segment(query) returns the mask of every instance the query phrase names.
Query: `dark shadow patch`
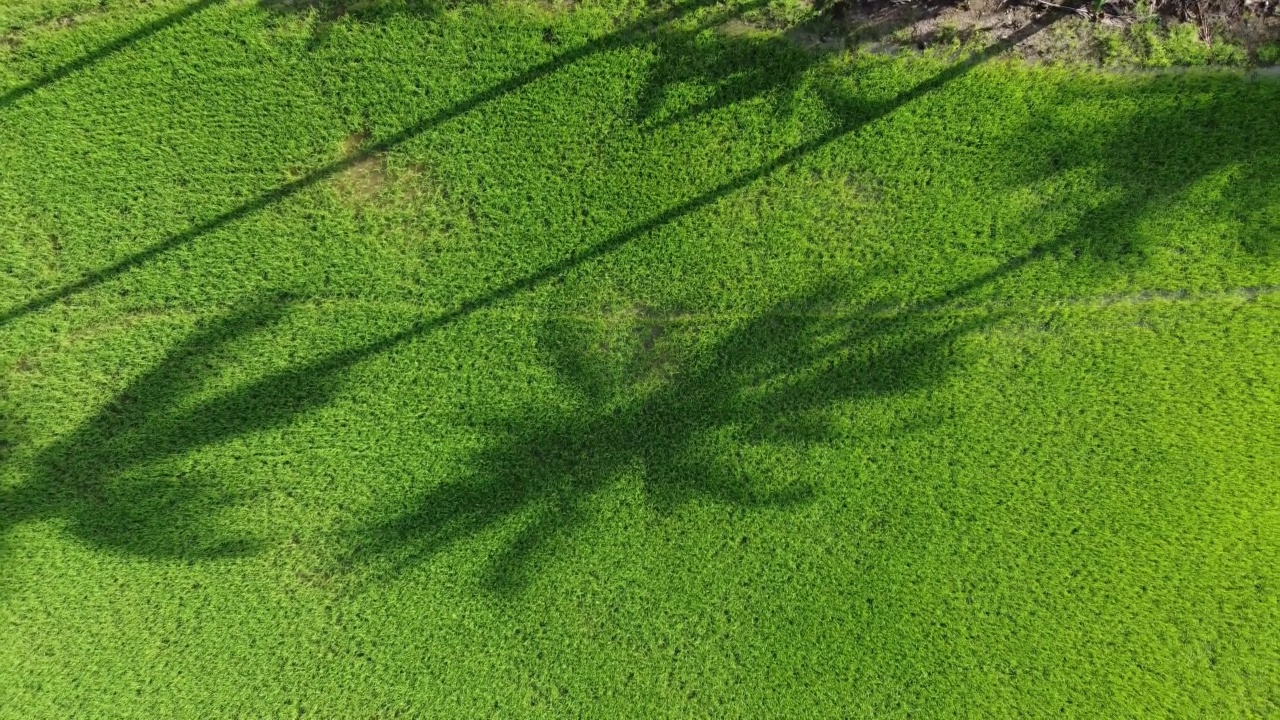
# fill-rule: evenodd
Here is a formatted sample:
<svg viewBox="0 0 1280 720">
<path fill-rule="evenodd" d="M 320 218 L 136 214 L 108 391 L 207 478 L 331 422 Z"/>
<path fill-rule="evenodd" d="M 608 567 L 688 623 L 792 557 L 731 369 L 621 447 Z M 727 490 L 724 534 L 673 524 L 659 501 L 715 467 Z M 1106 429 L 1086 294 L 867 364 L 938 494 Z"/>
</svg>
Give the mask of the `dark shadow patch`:
<svg viewBox="0 0 1280 720">
<path fill-rule="evenodd" d="M 56 82 L 74 73 L 92 66 L 104 59 L 170 27 L 178 24 L 208 8 L 227 0 L 198 0 L 164 17 L 145 25 L 63 65 L 36 79 L 12 89 L 0 96 L 0 111 L 39 89 Z"/>
<path fill-rule="evenodd" d="M 193 407 L 189 398 L 202 390 L 216 359 L 228 346 L 276 322 L 289 305 L 287 299 L 273 299 L 240 310 L 196 330 L 155 367 L 144 373 L 75 430 L 41 451 L 34 460 L 35 474 L 28 482 L 0 494 L 0 534 L 23 520 L 55 517 L 64 519 L 71 534 L 96 547 L 156 558 L 207 559 L 245 554 L 255 549 L 252 540 L 224 532 L 219 525 L 220 512 L 244 500 L 201 469 L 164 462 L 232 437 L 278 425 L 330 400 L 333 378 L 294 377 L 268 394 L 254 392 L 252 384 Z"/>
<path fill-rule="evenodd" d="M 756 98 L 764 98 L 772 102 L 780 115 L 786 114 L 803 75 L 820 57 L 779 34 L 757 31 L 741 17 L 741 11 L 723 11 L 689 27 L 671 26 L 656 30 L 653 40 L 655 60 L 650 66 L 645 83 L 636 100 L 635 120 L 642 124 L 671 125 L 692 117 Z M 703 99 L 690 102 L 683 100 L 683 93 L 695 90 Z M 716 28 L 710 43 L 705 30 Z"/>
<path fill-rule="evenodd" d="M 1175 81 L 1163 77 L 1129 87 L 1126 100 L 1144 109 L 1113 123 L 1070 122 L 1066 127 L 1032 126 L 1001 149 L 1019 162 L 1006 168 L 1010 180 L 1028 184 L 1079 170 L 1094 175 L 1108 197 L 1079 218 L 1070 231 L 1039 251 L 1115 269 L 1139 267 L 1157 250 L 1178 251 L 1177 245 L 1154 246 L 1151 232 L 1144 237 L 1141 226 L 1157 210 L 1168 211 L 1188 202 L 1195 202 L 1201 215 L 1232 223 L 1238 231 L 1233 243 L 1256 261 L 1270 257 L 1269 245 L 1280 233 L 1280 135 L 1272 131 L 1267 109 L 1280 106 L 1280 85 L 1229 83 L 1210 77 L 1185 76 Z M 1217 187 L 1198 202 L 1188 196 L 1197 183 L 1217 175 Z M 1072 92 L 1087 94 L 1096 90 L 1087 84 L 1078 90 L 1066 90 L 1058 100 L 1066 106 L 1075 101 Z M 1046 213 L 1056 212 L 1058 204 L 1090 205 L 1088 197 L 1078 197 L 1071 204 L 1064 199 L 1046 208 Z M 1036 152 L 1021 152 L 1019 145 L 1027 135 L 1035 135 Z M 1251 96 L 1250 102 L 1239 102 L 1243 93 Z M 1177 243 L 1177 238 L 1161 238 L 1161 242 Z"/>
<path fill-rule="evenodd" d="M 682 217 L 698 211 L 848 134 L 860 125 L 951 81 L 1005 47 L 996 44 L 886 102 L 868 106 L 831 95 L 826 99 L 844 124 L 708 191 L 594 245 L 377 340 L 283 369 L 194 406 L 188 398 L 199 387 L 210 352 L 277 320 L 290 299 L 265 300 L 201 329 L 74 431 L 39 453 L 33 478 L 0 494 L 0 534 L 27 519 L 61 517 L 76 536 L 98 547 L 153 557 L 214 558 L 252 551 L 252 541 L 222 534 L 216 511 L 239 500 L 219 487 L 216 478 L 157 476 L 165 461 L 258 429 L 277 427 L 330 401 L 350 366 L 536 287 Z M 420 555 L 481 530 L 534 502 L 561 506 L 528 531 L 518 547 L 541 548 L 539 537 L 559 527 L 584 495 L 612 477 L 621 461 L 639 461 L 657 474 L 645 490 L 656 508 L 671 507 L 697 495 L 746 504 L 789 504 L 803 498 L 803 489 L 764 492 L 690 454 L 702 429 L 724 423 L 735 410 L 732 382 L 746 381 L 748 371 L 785 372 L 786 345 L 753 337 L 802 340 L 812 331 L 802 324 L 747 332 L 739 342 L 745 356 L 722 350 L 714 367 L 666 368 L 637 400 L 612 407 L 607 416 L 595 413 L 569 418 L 518 417 L 507 424 L 518 429 L 493 450 L 476 477 L 440 488 L 425 510 L 371 531 L 370 556 L 403 555 L 400 544 Z M 624 32 L 567 53 L 377 144 L 352 136 L 362 147 L 344 159 L 119 263 L 5 313 L 0 319 L 12 320 L 128 270 L 157 255 L 384 152 L 433 125 L 522 86 L 584 56 L 634 41 Z M 913 382 L 907 359 L 946 345 L 950 329 L 915 340 L 886 324 L 865 329 L 893 347 L 875 351 L 878 363 L 904 368 L 882 376 L 873 371 L 846 378 L 841 391 L 791 391 L 788 402 L 818 404 L 825 395 L 892 391 L 901 382 Z M 652 310 L 636 309 L 649 328 L 637 333 L 641 353 L 655 354 L 664 336 Z M 538 470 L 532 478 L 513 476 L 507 471 L 527 464 Z M 995 271 L 972 281 L 975 287 L 1001 275 Z M 580 364 L 585 373 L 591 369 L 587 354 Z M 755 423 L 762 438 L 768 423 Z M 1002 273 L 1021 266 L 1012 260 Z M 972 287 L 955 288 L 958 296 Z"/>
<path fill-rule="evenodd" d="M 354 554 L 338 563 L 346 572 L 370 564 L 377 573 L 396 572 L 462 542 L 495 535 L 504 538 L 480 574 L 483 586 L 502 594 L 522 588 L 554 546 L 590 520 L 589 501 L 629 473 L 640 472 L 645 500 L 653 511 L 664 515 L 695 499 L 747 508 L 788 507 L 811 499 L 813 487 L 755 475 L 736 459 L 744 446 L 764 444 L 802 449 L 835 438 L 832 422 L 859 400 L 928 387 L 949 374 L 956 364 L 955 339 L 998 320 L 996 313 L 961 317 L 947 313 L 943 298 L 882 316 L 830 311 L 847 294 L 839 287 L 826 287 L 780 306 L 738 326 L 709 348 L 690 354 L 688 342 L 670 345 L 667 373 L 656 379 L 645 367 L 666 338 L 664 327 L 680 322 L 679 314 L 636 313 L 626 330 L 627 346 L 600 353 L 601 337 L 611 338 L 610 320 L 556 320 L 546 326 L 540 344 L 567 394 L 579 399 L 571 411 L 550 409 L 543 402 L 481 421 L 494 441 L 471 460 L 471 472 L 426 491 L 412 510 L 375 524 L 360 533 Z"/>
</svg>

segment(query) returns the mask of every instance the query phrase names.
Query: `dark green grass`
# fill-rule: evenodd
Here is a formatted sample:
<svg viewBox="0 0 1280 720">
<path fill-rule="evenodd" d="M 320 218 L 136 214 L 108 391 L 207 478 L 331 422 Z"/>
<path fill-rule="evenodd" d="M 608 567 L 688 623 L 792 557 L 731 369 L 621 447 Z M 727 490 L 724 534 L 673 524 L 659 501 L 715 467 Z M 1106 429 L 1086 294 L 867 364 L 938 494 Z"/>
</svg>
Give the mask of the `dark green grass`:
<svg viewBox="0 0 1280 720">
<path fill-rule="evenodd" d="M 1280 84 L 1223 75 L 1120 77 L 1010 64 L 995 45 L 954 57 L 869 58 L 808 53 L 776 34 L 725 32 L 722 24 L 753 6 L 579 7 L 364 5 L 341 17 L 329 4 L 225 2 L 67 5 L 78 21 L 52 24 L 30 5 L 13 4 L 0 96 L 0 714 L 7 717 L 946 716 L 1232 717 L 1280 713 L 1280 132 Z"/>
</svg>

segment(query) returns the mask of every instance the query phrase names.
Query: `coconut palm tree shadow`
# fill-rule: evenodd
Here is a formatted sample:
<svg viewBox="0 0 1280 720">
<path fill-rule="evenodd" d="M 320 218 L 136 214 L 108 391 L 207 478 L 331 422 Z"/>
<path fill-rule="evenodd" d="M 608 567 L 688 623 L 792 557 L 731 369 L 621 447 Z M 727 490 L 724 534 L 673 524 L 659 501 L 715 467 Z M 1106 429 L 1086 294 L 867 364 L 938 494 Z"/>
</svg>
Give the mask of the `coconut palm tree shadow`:
<svg viewBox="0 0 1280 720">
<path fill-rule="evenodd" d="M 1028 138 L 1019 134 L 1002 149 L 1020 162 L 1006 173 L 1010 186 L 1034 187 L 1037 182 L 1076 173 L 1095 179 L 1081 186 L 1100 196 L 1096 201 L 1079 193 L 1076 202 L 1047 204 L 1043 212 L 1052 216 L 1062 205 L 1088 208 L 1066 231 L 1042 247 L 1043 252 L 1060 252 L 1098 267 L 1106 265 L 1114 272 L 1138 268 L 1156 252 L 1186 242 L 1158 228 L 1161 216 L 1182 212 L 1191 196 L 1198 195 L 1196 212 L 1203 224 L 1220 223 L 1232 232 L 1218 232 L 1255 264 L 1269 261 L 1277 229 L 1275 208 L 1280 207 L 1280 136 L 1271 130 L 1279 95 L 1273 85 L 1234 83 L 1222 77 L 1189 75 L 1172 84 L 1165 79 L 1132 83 L 1125 88 L 1126 100 L 1142 107 L 1142 111 L 1116 120 L 1039 130 L 1040 147 L 1036 153 L 1018 152 Z M 1067 107 L 1088 89 L 1066 91 L 1056 100 Z M 1147 222 L 1155 227 L 1144 232 Z"/>
<path fill-rule="evenodd" d="M 763 99 L 771 103 L 776 117 L 789 117 L 812 69 L 830 55 L 846 50 L 845 36 L 850 35 L 850 16 L 865 14 L 869 6 L 881 3 L 819 2 L 809 19 L 788 25 L 785 32 L 755 26 L 744 19 L 767 4 L 757 1 L 719 8 L 692 24 L 671 23 L 656 30 L 653 38 L 654 60 L 635 100 L 634 119 L 637 124 L 652 129 L 675 124 L 746 101 Z M 951 0 L 932 2 L 888 3 L 887 12 L 876 12 L 874 37 L 890 34 L 921 19 L 932 17 L 955 3 Z M 962 69 L 1007 50 L 1058 19 L 1058 10 L 1052 9 L 956 66 Z M 848 102 L 850 98 L 823 92 L 823 100 L 841 123 L 854 123 L 881 108 Z M 854 35 L 866 36 L 869 28 L 862 25 Z M 702 96 L 692 102 L 683 95 Z"/>
<path fill-rule="evenodd" d="M 503 418 L 493 447 L 476 457 L 473 474 L 433 489 L 415 510 L 371 528 L 351 560 L 412 559 L 518 521 L 523 527 L 494 566 L 493 578 L 520 576 L 513 568 L 533 566 L 553 538 L 581 521 L 589 499 L 631 469 L 641 473 L 646 501 L 661 512 L 702 497 L 745 505 L 783 505 L 804 499 L 804 487 L 773 488 L 744 479 L 739 467 L 716 456 L 716 432 L 756 442 L 811 442 L 822 435 L 822 413 L 844 400 L 898 391 L 928 381 L 922 359 L 945 349 L 955 329 L 929 327 L 928 308 L 853 322 L 821 309 L 836 302 L 827 291 L 767 314 L 730 334 L 702 364 L 687 365 L 663 349 L 669 327 L 662 315 L 639 310 L 638 348 L 626 374 L 579 391 L 613 399 L 566 415 L 531 406 Z M 251 545 L 218 530 L 216 510 L 237 501 L 211 478 L 204 483 L 160 473 L 169 461 L 244 433 L 285 424 L 299 414 L 330 402 L 350 366 L 548 281 L 678 218 L 696 211 L 843 136 L 859 125 L 950 81 L 1004 47 L 995 44 L 989 50 L 934 77 L 889 103 L 840 107 L 848 122 L 756 168 L 578 253 L 376 341 L 330 353 L 313 362 L 296 364 L 207 400 L 197 399 L 210 353 L 274 321 L 288 304 L 288 298 L 262 300 L 195 334 L 162 363 L 138 379 L 100 413 L 38 455 L 30 481 L 0 495 L 0 531 L 29 518 L 62 518 L 74 534 L 98 546 L 156 557 L 215 557 L 251 551 Z M 6 314 L 11 319 L 124 271 L 166 249 L 166 244 Z M 288 194 L 308 180 L 238 209 L 174 240 L 182 242 Z M 529 80 L 523 76 L 476 97 L 475 104 Z M 821 352 L 811 343 L 842 336 L 846 339 Z M 593 360 L 583 355 L 579 376 L 588 378 Z M 540 76 L 569 60 L 556 60 L 528 77 Z M 805 358 L 815 366 L 796 372 Z"/>
<path fill-rule="evenodd" d="M 628 478 L 637 478 L 646 507 L 662 516 L 692 502 L 713 502 L 743 508 L 785 508 L 810 501 L 816 490 L 803 482 L 762 475 L 741 458 L 744 447 L 765 445 L 768 452 L 796 453 L 838 437 L 837 423 L 858 401 L 928 386 L 946 375 L 953 365 L 953 339 L 995 319 L 993 314 L 966 321 L 916 308 L 882 315 L 838 309 L 839 290 L 825 288 L 745 322 L 701 352 L 686 353 L 681 349 L 696 328 L 679 315 L 640 309 L 597 325 L 594 335 L 576 321 L 554 321 L 544 329 L 542 344 L 572 407 L 555 409 L 540 401 L 482 421 L 494 439 L 471 459 L 468 473 L 429 489 L 408 511 L 374 523 L 359 533 L 353 552 L 340 563 L 348 569 L 371 563 L 376 573 L 395 573 L 459 543 L 485 538 L 498 541 L 480 573 L 482 586 L 502 594 L 523 588 L 556 546 L 592 519 L 592 499 Z"/>
<path fill-rule="evenodd" d="M 804 75 L 821 57 L 820 53 L 808 52 L 786 37 L 775 34 L 739 34 L 732 29 L 743 13 L 741 9 L 712 15 L 694 27 L 672 26 L 662 28 L 654 37 L 655 59 L 635 100 L 635 121 L 642 126 L 655 127 L 671 125 L 754 98 L 768 98 L 778 116 L 788 115 L 795 95 L 801 88 Z M 700 87 L 707 97 L 681 107 L 680 91 Z M 710 27 L 718 28 L 709 41 L 705 31 Z"/>
<path fill-rule="evenodd" d="M 291 302 L 286 298 L 270 298 L 250 304 L 195 331 L 154 367 L 140 376 L 79 427 L 41 451 L 32 464 L 35 469 L 28 481 L 0 495 L 0 534 L 24 520 L 60 518 L 69 532 L 92 546 L 146 557 L 194 560 L 235 556 L 254 552 L 254 542 L 220 527 L 221 512 L 244 501 L 243 494 L 228 489 L 207 471 L 189 463 L 173 462 L 189 453 L 253 431 L 280 425 L 330 400 L 337 378 L 321 375 L 290 374 L 265 394 L 251 384 L 204 401 L 197 400 L 224 349 L 279 320 Z"/>
</svg>

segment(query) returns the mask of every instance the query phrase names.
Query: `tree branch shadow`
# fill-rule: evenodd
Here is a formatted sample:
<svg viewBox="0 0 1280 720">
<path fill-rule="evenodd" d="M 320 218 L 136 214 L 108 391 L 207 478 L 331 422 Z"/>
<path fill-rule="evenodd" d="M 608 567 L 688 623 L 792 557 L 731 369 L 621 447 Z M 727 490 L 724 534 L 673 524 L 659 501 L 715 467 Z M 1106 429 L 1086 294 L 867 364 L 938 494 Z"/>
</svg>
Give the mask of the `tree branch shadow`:
<svg viewBox="0 0 1280 720">
<path fill-rule="evenodd" d="M 636 99 L 635 121 L 642 126 L 657 127 L 671 125 L 754 98 L 763 97 L 772 100 L 777 116 L 786 115 L 791 95 L 799 90 L 804 73 L 821 58 L 821 53 L 809 52 L 782 35 L 734 31 L 732 24 L 742 15 L 741 11 L 715 13 L 698 24 L 686 27 L 673 24 L 659 29 L 654 38 L 655 60 Z M 680 103 L 680 90 L 694 86 L 710 96 L 669 111 L 667 106 Z M 709 38 L 705 30 L 716 29 Z"/>
<path fill-rule="evenodd" d="M 1232 90 L 1258 93 L 1258 104 L 1233 102 L 1231 90 L 1224 91 L 1212 78 L 1186 78 L 1177 86 L 1159 81 L 1135 90 L 1131 101 L 1160 110 L 1137 113 L 1113 133 L 1099 181 L 1114 194 L 1095 206 L 1058 244 L 1071 250 L 1073 258 L 1114 265 L 1142 263 L 1156 250 L 1151 235 L 1140 232 L 1152 209 L 1168 210 L 1185 201 L 1198 182 L 1217 180 L 1219 186 L 1207 192 L 1200 213 L 1207 217 L 1246 219 L 1233 243 L 1254 261 L 1264 261 L 1275 252 L 1278 225 L 1267 221 L 1265 214 L 1280 207 L 1280 134 L 1273 132 L 1265 107 L 1280 107 L 1280 88 L 1243 85 Z M 1080 168 L 1095 154 L 1086 149 L 1095 139 L 1078 135 L 1061 135 L 1046 154 L 1052 166 L 1024 170 L 1044 176 Z M 1202 152 L 1206 144 L 1215 148 L 1212 153 Z"/>
<path fill-rule="evenodd" d="M 591 55 L 650 40 L 657 29 L 710 4 L 712 0 L 690 0 L 646 16 L 625 27 L 560 54 L 516 76 L 480 92 L 387 137 L 212 218 L 193 225 L 189 229 L 52 290 L 48 290 L 20 304 L 0 312 L 0 327 L 91 289 L 142 266 L 159 257 L 288 198 L 316 184 L 399 147 L 420 134 L 515 91 Z M 859 125 L 872 120 L 944 84 L 1046 27 L 1057 16 L 1045 15 L 1015 33 L 977 53 L 891 101 L 869 108 L 836 101 L 830 107 L 839 120 L 837 127 L 825 135 L 797 147 L 757 171 L 721 187 L 742 186 L 848 133 Z M 761 86 L 758 74 L 750 73 L 755 80 L 733 88 L 716 102 L 724 103 L 766 91 L 781 92 L 777 83 Z M 668 213 L 680 214 L 707 203 L 700 200 Z M 713 199 L 721 195 L 720 187 L 703 197 Z M 789 83 L 798 80 L 800 72 L 786 74 Z M 749 4 L 735 10 L 740 12 L 753 6 Z M 709 105 L 701 111 L 713 109 L 717 105 Z"/>
<path fill-rule="evenodd" d="M 168 15 L 136 29 L 35 79 L 10 90 L 0 96 L 0 111 L 27 96 L 41 89 L 89 67 L 141 41 L 166 29 L 180 23 L 212 6 L 222 3 L 225 0 L 198 0 Z"/>
<path fill-rule="evenodd" d="M 196 449 L 287 422 L 330 401 L 351 366 L 529 290 L 712 204 L 955 78 L 1018 40 L 1015 36 L 945 70 L 890 101 L 872 107 L 828 97 L 844 122 L 836 129 L 578 253 L 377 340 L 278 371 L 209 400 L 190 401 L 208 354 L 279 319 L 288 298 L 262 300 L 196 333 L 76 431 L 42 451 L 30 482 L 0 494 L 0 532 L 30 518 L 64 518 L 75 535 L 96 546 L 154 557 L 214 558 L 252 551 L 251 544 L 223 536 L 210 509 L 236 501 L 207 482 L 166 482 L 148 470 Z M 857 327 L 822 321 L 817 305 L 834 300 L 829 292 L 799 300 L 796 323 L 773 327 L 782 315 L 759 319 L 726 342 L 712 367 L 681 369 L 661 387 L 612 408 L 610 415 L 547 419 L 527 418 L 519 432 L 477 463 L 486 470 L 466 482 L 449 484 L 424 501 L 424 510 L 372 532 L 371 548 L 412 545 L 420 555 L 481 531 L 526 508 L 550 504 L 546 528 L 560 527 L 581 503 L 631 462 L 659 480 L 645 483 L 655 507 L 672 507 L 700 495 L 743 504 L 784 504 L 801 501 L 804 489 L 762 493 L 740 485 L 734 476 L 692 452 L 704 431 L 746 421 L 752 438 L 767 438 L 776 424 L 770 410 L 728 401 L 756 374 L 780 379 L 792 372 L 784 361 L 830 364 L 808 387 L 802 380 L 769 400 L 775 407 L 816 408 L 835 401 L 915 387 L 934 378 L 935 357 L 963 328 L 925 330 L 920 317 L 934 306 L 924 303 L 900 316 L 871 320 Z M 299 189 L 297 182 L 71 286 L 82 288 Z M 446 112 L 454 116 L 581 56 L 585 47 L 487 91 Z M 843 333 L 843 352 L 866 355 L 861 361 L 839 359 L 828 350 L 804 349 L 820 334 Z M 506 564 L 513 568 L 542 545 L 541 531 L 529 529 Z M 418 125 L 377 146 L 390 147 L 439 119 Z M 324 168 L 298 183 L 309 184 L 331 170 Z M 65 289 L 39 302 L 48 304 L 71 293 Z M 1047 22 L 1026 27 L 1022 37 L 1039 30 Z"/>
<path fill-rule="evenodd" d="M 61 518 L 70 532 L 96 547 L 157 558 L 207 559 L 245 554 L 253 550 L 252 542 L 220 532 L 216 519 L 220 509 L 235 505 L 241 498 L 220 490 L 217 483 L 176 468 L 171 474 L 157 472 L 157 465 L 228 438 L 278 424 L 328 399 L 325 386 L 305 383 L 294 385 L 286 396 L 243 400 L 233 394 L 193 407 L 189 399 L 201 389 L 214 359 L 225 347 L 277 321 L 288 305 L 284 301 L 256 302 L 192 333 L 153 368 L 145 372 L 73 432 L 44 449 L 34 460 L 35 478 L 0 495 L 0 534 L 24 520 Z"/>
<path fill-rule="evenodd" d="M 590 501 L 630 473 L 639 474 L 644 500 L 654 512 L 669 513 L 688 502 L 705 501 L 745 508 L 785 508 L 810 501 L 815 489 L 803 483 L 778 484 L 775 478 L 752 477 L 734 458 L 743 445 L 805 447 L 834 439 L 833 423 L 860 400 L 922 389 L 943 380 L 954 366 L 954 340 L 998 320 L 998 312 L 958 319 L 939 311 L 945 303 L 925 303 L 890 314 L 842 308 L 843 288 L 831 283 L 740 324 L 691 363 L 682 363 L 669 337 L 683 325 L 683 317 L 640 309 L 625 316 L 604 341 L 566 322 L 548 324 L 543 334 L 554 370 L 566 392 L 580 399 L 570 411 L 559 411 L 534 403 L 515 414 L 506 413 L 488 423 L 493 441 L 471 459 L 472 472 L 428 490 L 409 511 L 360 531 L 354 552 L 340 561 L 348 569 L 371 565 L 380 573 L 396 573 L 455 545 L 524 523 L 488 560 L 481 579 L 485 588 L 502 594 L 520 590 L 546 557 L 546 548 L 575 531 L 590 517 Z"/>
</svg>

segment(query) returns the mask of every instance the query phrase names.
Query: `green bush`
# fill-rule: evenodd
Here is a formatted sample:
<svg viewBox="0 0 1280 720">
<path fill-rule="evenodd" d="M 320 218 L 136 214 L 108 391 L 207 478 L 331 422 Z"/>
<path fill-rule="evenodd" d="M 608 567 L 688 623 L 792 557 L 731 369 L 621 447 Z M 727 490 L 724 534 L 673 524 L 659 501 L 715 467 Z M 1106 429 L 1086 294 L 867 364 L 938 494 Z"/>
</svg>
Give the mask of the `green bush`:
<svg viewBox="0 0 1280 720">
<path fill-rule="evenodd" d="M 1134 64 L 1138 59 L 1137 55 L 1127 41 L 1123 31 L 1112 27 L 1100 26 L 1095 33 L 1095 40 L 1097 44 L 1100 62 L 1105 66 L 1120 66 Z"/>
<path fill-rule="evenodd" d="M 1235 44 L 1220 40 L 1208 48 L 1208 62 L 1211 64 L 1233 66 L 1240 66 L 1248 63 L 1248 54 L 1244 48 Z"/>
<path fill-rule="evenodd" d="M 1210 48 L 1200 39 L 1197 28 L 1193 25 L 1188 23 L 1177 23 L 1169 28 L 1167 39 L 1164 44 L 1168 58 L 1176 65 L 1203 65 L 1208 61 Z"/>
<path fill-rule="evenodd" d="M 1280 63 L 1280 43 L 1273 43 L 1275 44 L 1266 45 L 1258 49 L 1256 54 L 1259 65 L 1274 65 Z"/>
</svg>

